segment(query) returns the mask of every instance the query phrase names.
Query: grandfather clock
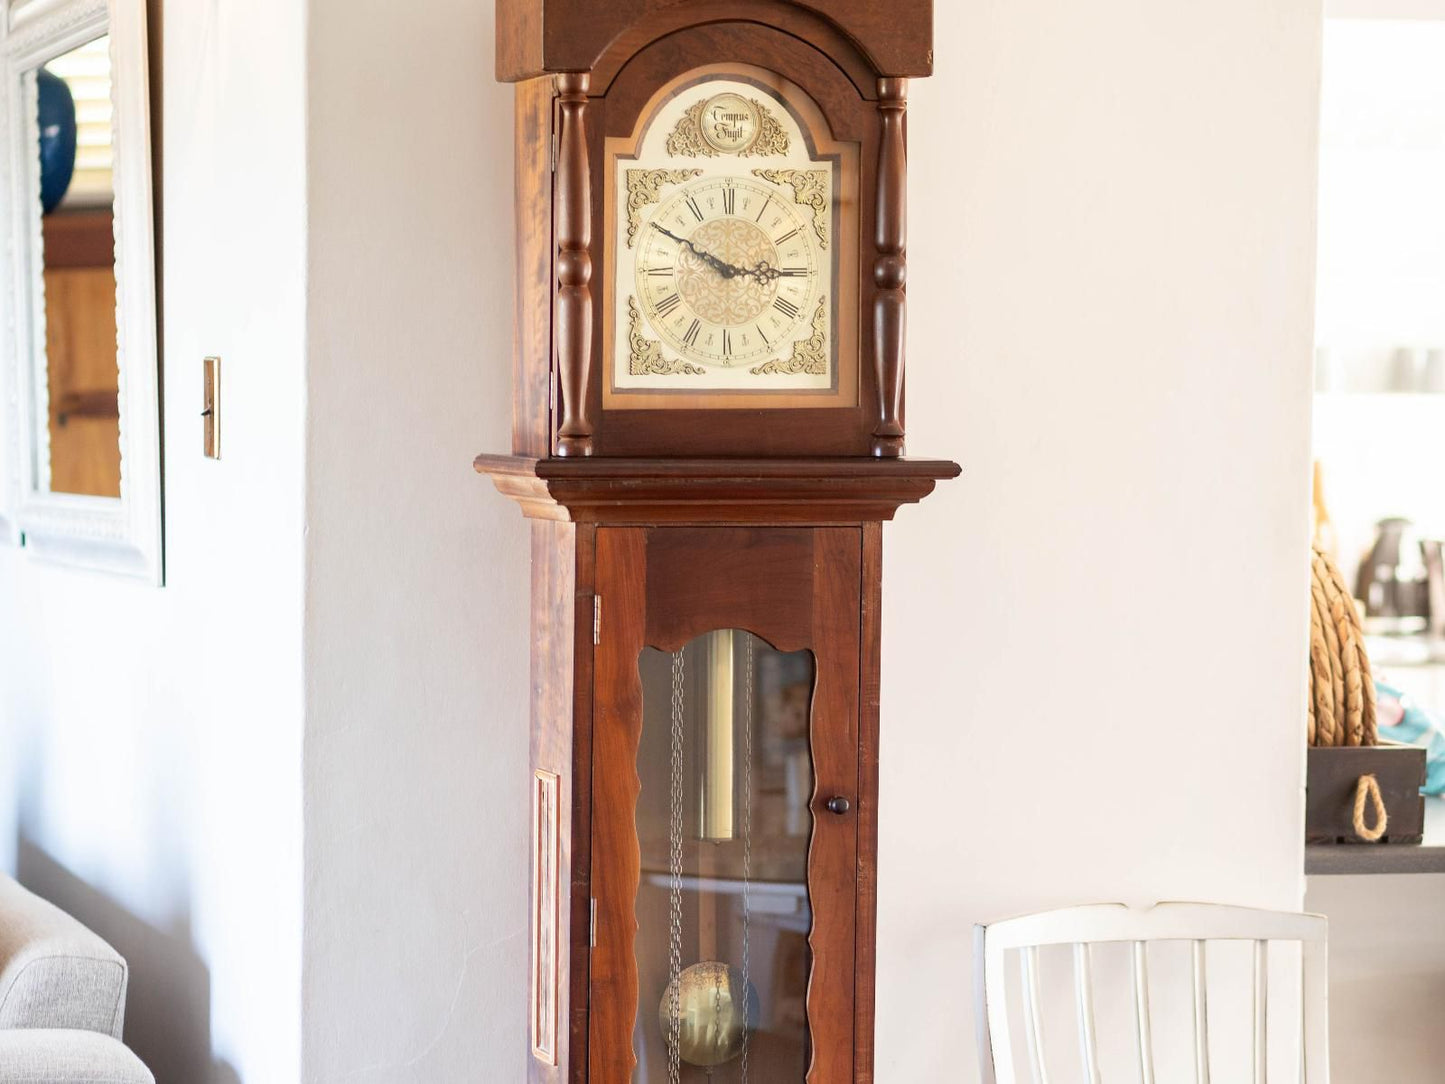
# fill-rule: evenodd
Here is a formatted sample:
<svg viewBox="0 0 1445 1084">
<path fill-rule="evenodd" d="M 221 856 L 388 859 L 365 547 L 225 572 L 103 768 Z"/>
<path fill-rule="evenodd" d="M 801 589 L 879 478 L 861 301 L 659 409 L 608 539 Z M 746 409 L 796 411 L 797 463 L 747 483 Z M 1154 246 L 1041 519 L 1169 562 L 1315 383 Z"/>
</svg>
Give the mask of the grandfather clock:
<svg viewBox="0 0 1445 1084">
<path fill-rule="evenodd" d="M 498 77 L 516 84 L 517 286 L 513 454 L 479 456 L 475 464 L 532 519 L 531 804 L 529 1080 L 551 1084 L 858 1084 L 872 1080 L 881 524 L 959 471 L 954 463 L 904 458 L 906 81 L 932 69 L 930 0 L 498 0 Z"/>
</svg>

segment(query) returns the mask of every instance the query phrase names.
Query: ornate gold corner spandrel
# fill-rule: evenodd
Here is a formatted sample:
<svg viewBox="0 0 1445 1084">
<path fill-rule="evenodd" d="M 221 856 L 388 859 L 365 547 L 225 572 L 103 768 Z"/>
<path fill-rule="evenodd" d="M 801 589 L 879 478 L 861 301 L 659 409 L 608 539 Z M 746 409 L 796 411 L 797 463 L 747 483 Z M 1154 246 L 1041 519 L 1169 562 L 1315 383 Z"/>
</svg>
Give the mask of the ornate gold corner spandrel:
<svg viewBox="0 0 1445 1084">
<path fill-rule="evenodd" d="M 636 237 L 642 226 L 642 213 L 646 207 L 658 203 L 665 187 L 683 183 L 699 175 L 702 171 L 698 169 L 626 169 L 626 176 L 628 221 L 627 230 L 627 246 L 633 248 Z"/>
<path fill-rule="evenodd" d="M 705 369 L 684 361 L 667 358 L 664 354 L 660 343 L 647 337 L 643 330 L 641 313 L 634 296 L 628 296 L 629 335 L 629 373 L 635 376 L 705 375 Z"/>
<path fill-rule="evenodd" d="M 794 343 L 791 356 L 787 360 L 775 359 L 748 370 L 753 375 L 823 375 L 827 373 L 828 356 L 826 350 L 825 334 L 827 322 L 827 297 L 820 297 L 812 321 L 813 332 L 810 338 Z"/>
<path fill-rule="evenodd" d="M 813 213 L 813 228 L 822 249 L 828 248 L 832 209 L 827 190 L 828 171 L 817 169 L 773 169 L 761 168 L 752 170 L 754 175 L 775 184 L 786 185 L 792 189 L 795 203 L 810 208 Z"/>
</svg>

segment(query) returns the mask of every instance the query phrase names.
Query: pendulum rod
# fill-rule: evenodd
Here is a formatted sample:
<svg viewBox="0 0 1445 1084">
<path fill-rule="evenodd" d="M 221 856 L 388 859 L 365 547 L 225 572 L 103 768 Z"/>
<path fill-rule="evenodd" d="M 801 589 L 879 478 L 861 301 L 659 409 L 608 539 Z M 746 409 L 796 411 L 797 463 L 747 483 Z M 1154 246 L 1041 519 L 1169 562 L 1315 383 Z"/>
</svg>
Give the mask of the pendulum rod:
<svg viewBox="0 0 1445 1084">
<path fill-rule="evenodd" d="M 670 760 L 669 859 L 669 992 L 667 1050 L 669 1084 L 680 1084 L 681 1068 L 681 956 L 682 920 L 681 907 L 682 885 L 684 696 L 685 673 L 684 651 L 680 649 L 672 655 L 672 678 Z"/>
<path fill-rule="evenodd" d="M 743 1044 L 741 1054 L 741 1082 L 747 1084 L 749 1077 L 749 1054 L 750 1034 L 747 1027 L 750 996 L 750 888 L 753 815 L 752 811 L 753 779 L 754 644 L 751 634 L 745 636 L 746 643 L 744 666 L 745 680 L 743 729 L 744 733 L 743 812 L 744 826 L 743 849 L 743 919 L 740 1005 L 743 1025 Z M 734 995 L 735 1012 L 739 1006 L 738 995 Z"/>
</svg>

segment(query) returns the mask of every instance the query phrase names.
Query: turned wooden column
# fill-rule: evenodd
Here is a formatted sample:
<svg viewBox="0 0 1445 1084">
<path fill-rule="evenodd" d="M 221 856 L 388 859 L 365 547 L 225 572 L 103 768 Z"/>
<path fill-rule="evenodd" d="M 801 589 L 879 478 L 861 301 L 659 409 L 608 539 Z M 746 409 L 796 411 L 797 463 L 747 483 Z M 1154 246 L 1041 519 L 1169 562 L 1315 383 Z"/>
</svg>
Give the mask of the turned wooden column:
<svg viewBox="0 0 1445 1084">
<path fill-rule="evenodd" d="M 897 457 L 903 453 L 905 432 L 902 417 L 906 332 L 906 230 L 907 207 L 904 121 L 907 102 L 907 80 L 902 78 L 881 78 L 878 83 L 881 133 L 877 190 L 875 283 L 879 290 L 875 303 L 874 332 L 874 356 L 879 400 L 877 423 L 873 432 L 872 451 L 876 457 Z"/>
<path fill-rule="evenodd" d="M 558 456 L 589 456 L 592 452 L 593 423 L 587 412 L 587 394 L 591 374 L 593 338 L 591 232 L 592 203 L 586 127 L 587 94 L 591 77 L 586 73 L 566 73 L 556 76 L 559 106 L 555 214 L 557 286 L 554 335 L 559 396 L 556 452 Z"/>
</svg>

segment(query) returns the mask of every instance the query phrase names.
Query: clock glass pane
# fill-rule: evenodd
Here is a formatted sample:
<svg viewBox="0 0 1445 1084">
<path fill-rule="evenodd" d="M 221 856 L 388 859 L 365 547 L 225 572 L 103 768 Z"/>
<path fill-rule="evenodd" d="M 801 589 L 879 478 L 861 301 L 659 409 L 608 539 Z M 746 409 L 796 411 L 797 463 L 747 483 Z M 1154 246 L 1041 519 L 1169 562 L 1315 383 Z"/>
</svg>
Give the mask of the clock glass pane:
<svg viewBox="0 0 1445 1084">
<path fill-rule="evenodd" d="M 674 654 L 645 648 L 638 663 L 643 693 L 643 729 L 637 765 L 642 784 L 635 817 L 642 865 L 636 900 L 636 958 L 639 998 L 635 1027 L 633 1084 L 702 1080 L 717 1084 L 800 1084 L 806 1078 L 809 1052 L 806 1000 L 811 968 L 812 913 L 807 884 L 814 771 L 808 735 L 815 663 L 810 652 L 782 653 L 745 631 L 728 629 L 708 632 Z"/>
<path fill-rule="evenodd" d="M 839 356 L 849 332 L 839 327 L 839 287 L 847 156 L 833 147 L 817 147 L 797 89 L 768 73 L 741 68 L 682 81 L 655 103 L 630 149 L 609 144 L 610 260 L 607 399 L 696 394 L 835 396 L 839 388 Z"/>
</svg>

